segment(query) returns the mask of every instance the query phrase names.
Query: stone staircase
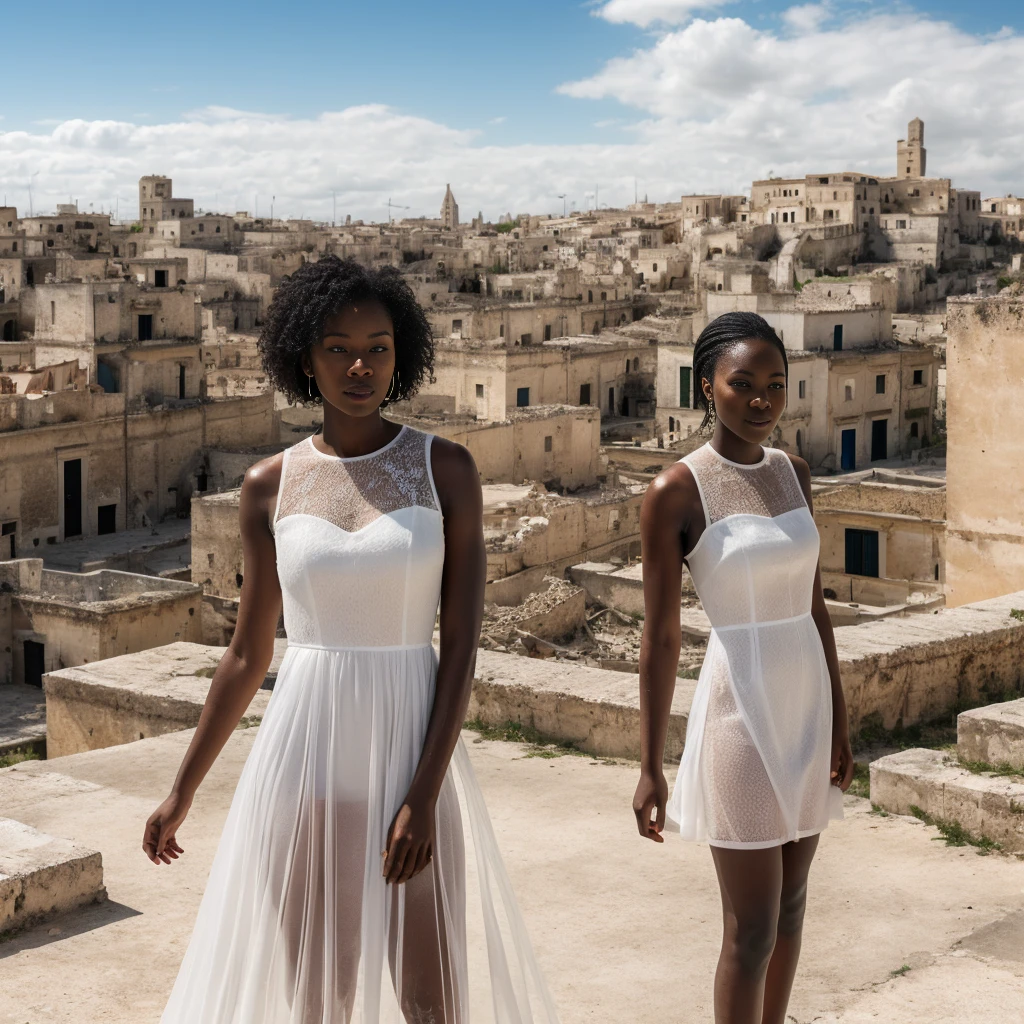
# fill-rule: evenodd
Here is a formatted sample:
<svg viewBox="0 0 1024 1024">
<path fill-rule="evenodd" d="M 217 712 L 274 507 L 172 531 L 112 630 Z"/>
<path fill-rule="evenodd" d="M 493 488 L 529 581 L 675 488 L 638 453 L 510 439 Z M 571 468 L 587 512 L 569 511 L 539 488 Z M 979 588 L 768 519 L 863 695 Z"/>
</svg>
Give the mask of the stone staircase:
<svg viewBox="0 0 1024 1024">
<path fill-rule="evenodd" d="M 931 820 L 959 825 L 974 838 L 992 840 L 1008 853 L 1024 854 L 1024 698 L 962 712 L 957 719 L 957 753 L 925 749 L 911 749 L 883 757 L 870 764 L 870 794 L 872 803 L 883 810 L 903 815 L 923 812 Z"/>
</svg>

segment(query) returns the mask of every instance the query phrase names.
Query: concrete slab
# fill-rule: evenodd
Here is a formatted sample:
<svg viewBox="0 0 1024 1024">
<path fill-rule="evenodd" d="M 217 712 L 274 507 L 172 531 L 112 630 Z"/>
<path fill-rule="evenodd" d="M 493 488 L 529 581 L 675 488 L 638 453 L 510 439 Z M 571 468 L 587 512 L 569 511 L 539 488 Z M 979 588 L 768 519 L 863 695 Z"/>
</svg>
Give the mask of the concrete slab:
<svg viewBox="0 0 1024 1024">
<path fill-rule="evenodd" d="M 181 642 L 153 649 L 50 673 L 43 677 L 47 708 L 47 737 L 48 757 L 53 758 L 128 742 L 196 726 L 215 670 L 225 649 Z M 261 689 L 254 697 L 244 717 L 248 722 L 260 721 L 269 701 L 269 692 Z"/>
<path fill-rule="evenodd" d="M 44 552 L 46 569 L 81 572 L 104 568 L 116 569 L 136 572 L 145 572 L 149 558 L 159 551 L 158 561 L 162 564 L 171 556 L 171 549 L 177 549 L 174 554 L 183 565 L 188 565 L 191 536 L 191 520 L 169 519 L 153 526 L 133 529 L 100 536 L 94 536 L 47 547 Z"/>
<path fill-rule="evenodd" d="M 101 854 L 70 841 L 45 834 L 19 821 L 0 817 L 0 936 L 84 905 L 105 900 Z"/>
<path fill-rule="evenodd" d="M 959 766 L 951 756 L 941 751 L 926 749 L 911 749 L 879 758 L 870 764 L 870 792 L 872 802 L 887 811 L 897 814 L 912 814 L 911 807 L 917 807 L 934 818 L 957 822 L 975 836 L 983 836 L 998 843 L 1009 853 L 1024 853 L 1024 779 L 971 772 Z"/>
<path fill-rule="evenodd" d="M 46 726 L 45 711 L 45 697 L 41 688 L 20 684 L 0 685 L 0 756 L 13 750 L 25 748 L 37 749 L 41 755 L 45 755 Z"/>
<path fill-rule="evenodd" d="M 995 765 L 1006 763 L 1018 768 L 1024 768 L 1024 699 L 985 706 L 963 712 L 957 718 L 957 737 L 958 755 L 962 760 L 984 762 Z"/>
<path fill-rule="evenodd" d="M 551 985 L 563 1024 L 709 1022 L 713 1019 L 711 986 L 721 934 L 719 897 L 709 850 L 671 838 L 660 847 L 637 837 L 630 805 L 637 774 L 635 765 L 597 762 L 585 757 L 536 758 L 520 745 L 484 742 L 465 737 L 536 952 Z M 67 836 L 102 851 L 110 901 L 18 935 L 0 946 L 0 1024 L 71 1024 L 101 1020 L 109 1024 L 156 1024 L 185 949 L 238 774 L 257 731 L 236 731 L 198 795 L 180 837 L 187 854 L 170 868 L 151 866 L 139 849 L 144 820 L 164 796 L 192 734 L 188 731 L 48 762 L 30 762 L 0 772 L 0 805 L 38 829 Z M 910 818 L 872 816 L 867 801 L 847 797 L 845 821 L 833 824 L 823 836 L 811 875 L 803 955 L 789 1012 L 796 1021 L 988 1024 L 1018 1019 L 1024 993 L 1014 921 L 1024 910 L 1020 863 L 1005 856 L 981 857 L 931 841 L 935 831 Z M 54 772 L 93 787 L 68 798 L 62 787 L 36 788 Z M 914 969 L 891 980 L 905 963 Z"/>
<path fill-rule="evenodd" d="M 481 650 L 478 655 L 468 718 L 493 727 L 515 722 L 534 728 L 543 735 L 599 756 L 639 758 L 640 731 L 639 692 L 636 675 L 542 659 L 535 659 Z M 697 681 L 678 679 L 666 743 L 666 759 L 679 761 L 685 740 L 686 722 Z"/>
</svg>

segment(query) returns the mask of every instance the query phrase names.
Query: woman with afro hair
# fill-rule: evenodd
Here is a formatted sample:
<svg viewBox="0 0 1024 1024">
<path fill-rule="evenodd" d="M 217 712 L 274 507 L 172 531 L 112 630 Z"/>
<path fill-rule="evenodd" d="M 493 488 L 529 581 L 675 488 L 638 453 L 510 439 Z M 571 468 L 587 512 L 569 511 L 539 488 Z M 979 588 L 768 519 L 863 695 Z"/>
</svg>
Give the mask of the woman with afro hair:
<svg viewBox="0 0 1024 1024">
<path fill-rule="evenodd" d="M 659 475 L 650 485 L 641 510 L 645 615 L 640 664 L 641 776 L 632 805 L 640 835 L 660 843 L 667 825 L 686 839 L 710 844 L 721 893 L 725 931 L 714 987 L 715 1024 L 784 1024 L 799 956 L 808 875 L 820 835 L 832 819 L 842 817 L 842 794 L 851 782 L 854 768 L 837 653 L 818 566 L 819 538 L 812 515 L 810 469 L 803 459 L 766 445 L 786 406 L 788 362 L 784 346 L 771 326 L 757 314 L 734 311 L 712 321 L 701 334 L 692 354 L 697 404 L 713 434 L 708 442 Z M 688 719 L 684 754 L 670 799 L 662 764 L 679 656 L 681 571 L 685 563 L 713 628 Z"/>
<path fill-rule="evenodd" d="M 142 847 L 154 864 L 170 864 L 184 853 L 177 837 L 197 789 L 267 675 L 281 607 L 289 643 L 269 705 L 237 786 L 189 946 L 162 1019 L 165 1024 L 454 1024 L 483 1021 L 555 1024 L 556 1013 L 532 952 L 460 734 L 468 702 L 482 612 L 485 565 L 480 478 L 466 448 L 382 417 L 382 409 L 411 395 L 431 373 L 434 349 L 429 323 L 400 274 L 328 256 L 299 268 L 278 290 L 259 341 L 263 364 L 274 387 L 291 400 L 323 404 L 323 431 L 248 470 L 241 491 L 240 521 L 245 565 L 236 632 L 213 678 L 207 702 L 169 795 L 147 821 Z M 439 606 L 440 654 L 431 644 Z"/>
</svg>

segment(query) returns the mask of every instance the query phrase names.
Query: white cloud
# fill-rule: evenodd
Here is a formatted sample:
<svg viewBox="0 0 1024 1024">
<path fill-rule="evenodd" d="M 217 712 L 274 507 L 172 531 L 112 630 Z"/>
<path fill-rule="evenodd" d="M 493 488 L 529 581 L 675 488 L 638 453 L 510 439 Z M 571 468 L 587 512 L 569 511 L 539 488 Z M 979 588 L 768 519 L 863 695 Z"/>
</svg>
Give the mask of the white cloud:
<svg viewBox="0 0 1024 1024">
<path fill-rule="evenodd" d="M 374 104 L 300 118 L 210 107 L 162 124 L 69 120 L 24 131 L 0 131 L 0 158 L 8 200 L 26 210 L 30 180 L 36 212 L 72 198 L 109 209 L 117 196 L 122 217 L 136 214 L 138 176 L 155 173 L 171 175 L 177 195 L 191 196 L 205 209 L 253 209 L 255 194 L 265 215 L 275 194 L 275 214 L 330 219 L 335 190 L 339 217 L 385 220 L 387 199 L 410 206 L 410 214 L 436 216 L 447 181 L 467 212 L 557 212 L 563 191 L 582 208 L 584 194 L 599 185 L 602 203 L 632 202 L 635 177 L 640 193 L 661 200 L 677 199 L 684 192 L 748 189 L 752 180 L 768 173 L 799 174 L 850 169 L 882 174 L 895 172 L 895 142 L 915 115 L 925 119 L 929 171 L 991 195 L 1024 191 L 1024 36 L 1010 32 L 978 37 L 915 13 L 866 16 L 860 4 L 857 18 L 807 16 L 806 7 L 769 32 L 738 19 L 699 20 L 658 34 L 646 48 L 608 63 L 590 78 L 563 86 L 563 93 L 579 98 L 580 123 L 593 123 L 585 99 L 617 99 L 636 113 L 619 121 L 605 118 L 595 132 L 609 140 L 588 144 L 491 145 L 495 132 L 476 133 Z"/>
<path fill-rule="evenodd" d="M 659 22 L 667 24 L 682 24 L 689 20 L 696 11 L 713 8 L 734 0 L 609 0 L 593 11 L 596 15 L 614 23 L 632 23 L 644 28 Z"/>
<path fill-rule="evenodd" d="M 666 159 L 674 159 L 686 187 L 738 187 L 771 168 L 780 175 L 851 168 L 893 174 L 895 139 L 904 135 L 907 121 L 916 115 L 925 119 L 929 173 L 955 177 L 961 187 L 997 192 L 1024 189 L 1020 155 L 1024 150 L 1024 35 L 1005 31 L 993 36 L 975 36 L 916 12 L 876 13 L 859 5 L 838 12 L 835 5 L 811 4 L 789 10 L 779 30 L 758 29 L 739 18 L 694 21 L 683 28 L 662 32 L 649 47 L 610 61 L 592 77 L 561 86 L 562 93 L 583 99 L 614 99 L 643 113 L 638 129 L 647 143 L 661 142 Z"/>
<path fill-rule="evenodd" d="M 490 119 L 488 123 L 496 125 L 500 125 L 506 121 L 506 116 L 497 116 Z"/>
</svg>

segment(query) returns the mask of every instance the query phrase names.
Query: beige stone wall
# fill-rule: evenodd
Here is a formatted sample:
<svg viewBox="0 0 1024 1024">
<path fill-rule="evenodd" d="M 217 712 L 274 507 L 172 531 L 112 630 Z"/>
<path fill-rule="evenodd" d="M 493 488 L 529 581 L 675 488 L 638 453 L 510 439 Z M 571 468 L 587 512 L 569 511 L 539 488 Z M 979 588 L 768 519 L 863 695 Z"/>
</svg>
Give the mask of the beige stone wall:
<svg viewBox="0 0 1024 1024">
<path fill-rule="evenodd" d="M 816 509 L 815 514 L 821 541 L 820 561 L 823 572 L 845 573 L 845 533 L 848 528 L 878 532 L 879 544 L 879 578 L 918 581 L 941 581 L 944 563 L 945 527 L 944 522 L 886 513 L 836 509 L 830 510 Z"/>
<path fill-rule="evenodd" d="M 813 499 L 816 512 L 832 509 L 858 510 L 868 512 L 878 512 L 936 520 L 944 520 L 946 516 L 946 487 L 923 487 L 882 483 L 868 480 L 851 484 L 843 484 L 829 488 L 827 483 L 822 483 L 822 489 L 814 492 Z M 820 477 L 814 483 L 819 484 Z"/>
<path fill-rule="evenodd" d="M 0 430 L 0 519 L 17 522 L 18 554 L 38 554 L 43 543 L 64 541 L 63 463 L 71 458 L 82 460 L 82 536 L 95 536 L 98 529 L 98 506 L 116 504 L 116 529 L 121 530 L 156 521 L 168 514 L 186 514 L 204 447 L 259 447 L 277 442 L 278 427 L 271 394 L 180 408 L 165 408 L 127 416 L 106 414 L 89 420 L 84 413 L 112 406 L 117 413 L 123 410 L 124 396 L 71 392 L 58 394 L 30 403 L 43 410 L 50 401 L 58 412 L 65 400 L 83 419 L 49 423 L 34 429 Z M 3 424 L 4 401 L 0 400 L 0 420 Z"/>
<path fill-rule="evenodd" d="M 947 455 L 948 525 L 946 581 L 948 602 L 953 606 L 1024 589 L 1024 476 L 1021 471 L 1021 449 L 1024 432 L 1024 301 L 992 298 L 983 300 L 950 300 L 947 324 Z"/>
<path fill-rule="evenodd" d="M 191 504 L 192 581 L 202 586 L 205 594 L 227 599 L 238 599 L 241 588 L 241 578 L 244 570 L 242 542 L 239 529 L 240 491 L 236 489 L 213 495 L 194 495 Z"/>
</svg>

